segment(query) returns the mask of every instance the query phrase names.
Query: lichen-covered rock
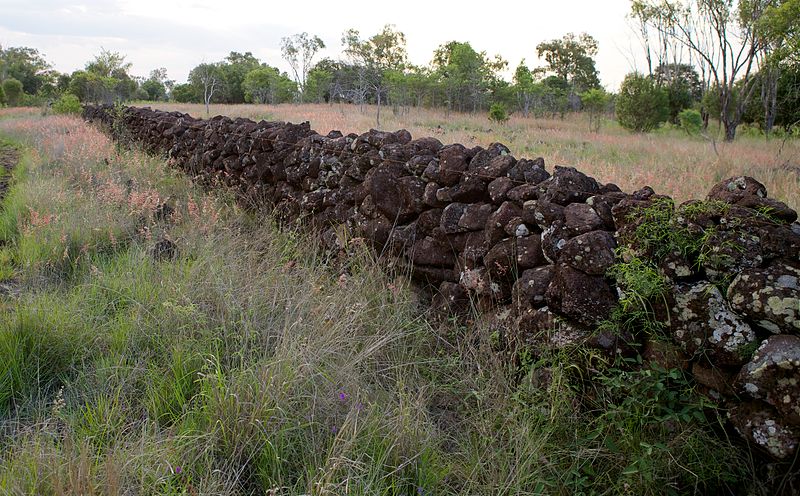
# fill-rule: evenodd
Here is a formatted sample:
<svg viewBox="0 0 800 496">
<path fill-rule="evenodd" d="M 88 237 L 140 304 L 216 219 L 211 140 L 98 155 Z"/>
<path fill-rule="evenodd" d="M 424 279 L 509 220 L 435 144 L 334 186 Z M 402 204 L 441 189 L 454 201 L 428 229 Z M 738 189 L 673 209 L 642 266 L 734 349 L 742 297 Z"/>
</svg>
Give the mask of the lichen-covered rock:
<svg viewBox="0 0 800 496">
<path fill-rule="evenodd" d="M 779 335 L 770 337 L 763 342 L 756 351 L 751 361 L 743 367 L 736 379 L 736 385 L 740 392 L 744 393 L 755 399 L 761 400 L 773 406 L 776 410 L 786 421 L 795 426 L 800 426 L 800 337 L 791 335 Z"/>
<path fill-rule="evenodd" d="M 604 231 L 592 231 L 568 240 L 559 254 L 559 261 L 567 264 L 574 268 L 591 275 L 604 275 L 615 262 L 615 251 L 617 244 L 612 233 Z"/>
<path fill-rule="evenodd" d="M 717 200 L 732 204 L 736 204 L 741 199 L 748 196 L 754 196 L 764 198 L 768 197 L 766 188 L 763 184 L 751 177 L 747 176 L 736 176 L 721 181 L 712 187 L 708 195 L 708 200 Z"/>
<path fill-rule="evenodd" d="M 546 304 L 545 295 L 555 273 L 555 265 L 546 265 L 531 269 L 525 270 L 515 282 L 512 291 L 512 300 L 520 312 L 529 307 L 541 307 Z"/>
<path fill-rule="evenodd" d="M 576 321 L 588 325 L 595 325 L 607 319 L 617 304 L 617 296 L 602 276 L 592 276 L 584 273 L 565 264 L 559 264 L 552 282 L 546 293 L 546 302 L 551 309 Z"/>
<path fill-rule="evenodd" d="M 745 316 L 757 325 L 773 333 L 800 333 L 800 266 L 779 260 L 764 268 L 745 269 L 739 273 L 728 288 L 727 295 L 733 309 Z"/>
<path fill-rule="evenodd" d="M 554 221 L 550 226 L 541 233 L 541 244 L 543 252 L 549 263 L 556 263 L 559 259 L 560 253 L 564 248 L 571 237 L 569 230 L 565 226 L 563 221 Z"/>
<path fill-rule="evenodd" d="M 795 453 L 800 442 L 800 432 L 794 427 L 786 424 L 784 420 L 770 406 L 760 402 L 733 404 L 728 414 L 731 423 L 740 434 L 752 444 L 778 460 L 785 460 L 791 458 Z"/>
<path fill-rule="evenodd" d="M 673 337 L 690 356 L 700 353 L 707 353 L 714 364 L 725 366 L 734 366 L 743 364 L 749 359 L 756 341 L 756 335 L 749 325 L 733 312 L 717 287 L 706 282 L 693 284 L 678 285 L 673 288 L 674 304 L 671 310 L 671 331 Z"/>
</svg>

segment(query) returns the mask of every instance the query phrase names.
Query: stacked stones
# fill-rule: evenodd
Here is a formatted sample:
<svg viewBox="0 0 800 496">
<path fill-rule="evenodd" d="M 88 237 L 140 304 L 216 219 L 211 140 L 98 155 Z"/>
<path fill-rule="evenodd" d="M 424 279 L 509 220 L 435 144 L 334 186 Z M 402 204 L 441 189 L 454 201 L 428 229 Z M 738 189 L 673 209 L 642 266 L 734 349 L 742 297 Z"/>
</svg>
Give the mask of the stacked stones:
<svg viewBox="0 0 800 496">
<path fill-rule="evenodd" d="M 596 347 L 610 354 L 624 352 L 637 343 L 648 360 L 689 371 L 708 394 L 729 408 L 732 425 L 747 439 L 778 460 L 793 456 L 800 441 L 800 255 L 800 229 L 795 211 L 768 196 L 764 186 L 749 177 L 732 178 L 714 186 L 703 209 L 692 208 L 696 201 L 673 208 L 675 227 L 708 235 L 709 253 L 690 259 L 678 250 L 659 261 L 658 269 L 670 289 L 654 306 L 671 342 L 640 336 L 596 331 L 617 307 L 621 289 L 606 274 L 616 260 L 617 244 L 634 254 L 648 256 L 635 234 L 641 210 L 667 199 L 648 187 L 628 195 L 612 184 L 602 184 L 570 167 L 555 167 L 551 176 L 541 158 L 516 160 L 502 144 L 468 148 L 459 144 L 445 145 L 435 138 L 414 138 L 406 131 L 319 135 L 307 125 L 217 117 L 202 121 L 181 113 L 128 107 L 117 117 L 110 106 L 86 106 L 84 116 L 143 144 L 150 151 L 166 154 L 177 166 L 207 184 L 221 183 L 237 188 L 248 198 L 273 204 L 284 219 L 308 222 L 332 248 L 342 248 L 346 240 L 361 237 L 380 250 L 408 263 L 415 276 L 439 287 L 434 304 L 456 310 L 471 303 L 503 320 L 511 344 L 536 350 L 581 344 Z"/>
</svg>

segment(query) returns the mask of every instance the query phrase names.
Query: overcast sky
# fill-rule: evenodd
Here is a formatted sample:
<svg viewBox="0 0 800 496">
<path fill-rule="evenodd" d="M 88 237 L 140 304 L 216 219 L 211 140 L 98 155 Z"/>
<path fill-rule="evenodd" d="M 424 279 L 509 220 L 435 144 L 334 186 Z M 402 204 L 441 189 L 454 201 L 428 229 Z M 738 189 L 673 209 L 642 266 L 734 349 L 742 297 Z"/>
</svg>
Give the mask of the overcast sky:
<svg viewBox="0 0 800 496">
<path fill-rule="evenodd" d="M 339 58 L 341 33 L 348 28 L 356 28 L 364 38 L 376 33 L 388 22 L 406 35 L 409 57 L 412 63 L 427 66 L 436 47 L 451 40 L 469 41 L 476 50 L 501 55 L 509 62 L 509 75 L 524 57 L 531 68 L 544 63 L 536 58 L 536 44 L 571 33 L 587 32 L 599 41 L 599 51 L 596 60 L 602 83 L 608 90 L 616 90 L 624 75 L 635 68 L 634 58 L 642 65 L 639 46 L 626 19 L 631 0 L 490 0 L 481 2 L 459 1 L 347 1 L 285 0 L 281 2 L 230 0 L 0 0 L 0 43 L 4 46 L 29 46 L 39 49 L 58 71 L 69 72 L 81 68 L 103 48 L 126 55 L 134 75 L 145 76 L 155 67 L 166 67 L 170 78 L 183 83 L 191 68 L 200 63 L 222 60 L 230 51 L 250 52 L 263 61 L 284 70 L 289 69 L 280 56 L 279 44 L 282 37 L 305 31 L 320 36 L 328 47 L 319 55 Z"/>
</svg>

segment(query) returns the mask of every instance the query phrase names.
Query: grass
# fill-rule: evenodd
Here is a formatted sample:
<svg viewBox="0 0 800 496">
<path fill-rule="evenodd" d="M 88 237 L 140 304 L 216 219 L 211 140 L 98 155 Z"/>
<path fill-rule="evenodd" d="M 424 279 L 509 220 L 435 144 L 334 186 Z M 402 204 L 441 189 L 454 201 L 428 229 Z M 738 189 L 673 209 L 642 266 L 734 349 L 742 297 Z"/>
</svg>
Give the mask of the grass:
<svg viewBox="0 0 800 496">
<path fill-rule="evenodd" d="M 549 168 L 555 165 L 571 165 L 603 182 L 614 182 L 626 191 L 634 191 L 646 185 L 653 187 L 658 193 L 672 196 L 677 204 L 693 198 L 703 199 L 714 184 L 726 178 L 738 175 L 751 175 L 764 184 L 771 196 L 785 202 L 796 210 L 800 209 L 800 140 L 767 139 L 742 132 L 733 143 L 724 143 L 720 137 L 716 142 L 717 156 L 711 143 L 700 137 L 690 137 L 682 130 L 669 126 L 650 134 L 631 134 L 617 125 L 615 121 L 605 119 L 599 133 L 589 131 L 588 115 L 571 113 L 564 118 L 525 118 L 514 114 L 506 124 L 491 123 L 486 113 L 473 115 L 418 108 L 411 108 L 395 114 L 390 111 L 382 112 L 382 128 L 390 130 L 405 128 L 415 137 L 434 136 L 446 144 L 458 142 L 468 146 L 486 146 L 493 142 L 503 142 L 517 158 L 543 156 Z M 284 105 L 211 105 L 210 114 L 295 122 L 310 121 L 312 127 L 324 135 L 331 129 L 360 133 L 375 126 L 375 107 L 366 107 L 362 114 L 357 106 L 317 104 Z M 205 117 L 205 106 L 197 104 L 151 103 L 141 103 L 167 110 L 178 110 L 200 117 Z"/>
<path fill-rule="evenodd" d="M 0 494 L 385 494 L 633 494 L 730 493 L 745 487 L 754 494 L 769 494 L 745 450 L 714 431 L 717 417 L 682 374 L 610 362 L 583 349 L 542 350 L 517 368 L 493 350 L 491 323 L 474 316 L 474 325 L 427 319 L 404 274 L 391 272 L 368 251 L 355 248 L 348 259 L 333 258 L 304 233 L 275 227 L 267 212 L 242 211 L 224 192 L 204 192 L 158 160 L 136 151 L 120 151 L 103 135 L 74 118 L 31 115 L 0 120 L 0 133 L 25 147 L 25 165 L 2 207 L 7 228 L 4 243 L 18 296 L 2 296 L 0 320 Z M 161 239 L 171 239 L 178 248 L 174 260 L 155 260 L 151 249 Z M 174 207 L 170 216 L 158 215 L 164 202 Z"/>
</svg>

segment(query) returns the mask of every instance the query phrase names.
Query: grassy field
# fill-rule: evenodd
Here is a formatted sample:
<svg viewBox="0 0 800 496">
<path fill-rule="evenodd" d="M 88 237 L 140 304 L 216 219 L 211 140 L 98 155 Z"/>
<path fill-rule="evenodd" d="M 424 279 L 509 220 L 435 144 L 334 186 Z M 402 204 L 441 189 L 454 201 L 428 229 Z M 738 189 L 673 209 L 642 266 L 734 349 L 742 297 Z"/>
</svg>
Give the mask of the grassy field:
<svg viewBox="0 0 800 496">
<path fill-rule="evenodd" d="M 382 109 L 382 128 L 389 130 L 405 128 L 415 137 L 433 136 L 445 143 L 461 143 L 467 146 L 486 146 L 495 141 L 505 143 L 518 158 L 543 156 L 549 169 L 555 165 L 571 165 L 603 182 L 614 182 L 626 191 L 633 191 L 648 184 L 660 193 L 672 196 L 678 201 L 704 197 L 716 182 L 735 175 L 751 175 L 766 185 L 769 194 L 800 210 L 800 139 L 786 141 L 754 136 L 743 127 L 734 143 L 716 142 L 716 151 L 712 142 L 702 137 L 691 137 L 679 129 L 665 128 L 651 134 L 632 134 L 621 128 L 613 120 L 606 120 L 598 133 L 589 132 L 587 115 L 572 114 L 563 119 L 535 119 L 512 116 L 507 124 L 492 123 L 485 115 L 447 114 L 442 110 L 412 109 L 396 116 L 390 109 Z M 255 120 L 284 120 L 292 122 L 310 121 L 312 127 L 323 135 L 333 129 L 359 134 L 375 126 L 375 107 L 365 107 L 363 114 L 356 105 L 310 105 L 211 105 L 210 115 L 242 116 Z M 205 117 L 205 106 L 197 104 L 155 104 L 157 108 L 182 111 L 198 117 Z"/>
<path fill-rule="evenodd" d="M 725 436 L 712 410 L 677 371 L 624 371 L 580 349 L 566 350 L 512 367 L 495 352 L 492 323 L 473 315 L 474 325 L 428 319 L 404 275 L 384 271 L 369 252 L 356 252 L 346 260 L 332 259 L 306 234 L 275 227 L 267 212 L 242 211 L 224 192 L 205 193 L 157 158 L 115 147 L 103 134 L 75 118 L 8 113 L 0 121 L 0 147 L 20 149 L 21 156 L 0 211 L 0 357 L 0 494 L 203 494 L 326 495 L 773 494 L 772 478 L 782 470 L 764 471 L 736 441 Z M 634 147 L 649 140 L 680 143 L 676 136 L 630 137 L 614 131 L 606 137 Z M 516 121 L 499 131 L 482 131 L 472 142 L 487 143 L 524 126 Z M 553 121 L 559 145 L 566 154 L 567 127 L 580 129 L 582 122 Z M 466 130 L 444 130 L 442 141 L 466 141 Z M 477 125 L 479 118 L 453 117 L 450 126 Z M 158 256 L 166 239 L 175 244 L 175 257 Z M 270 116 L 297 120 L 287 109 L 269 108 Z M 431 135 L 433 120 L 411 131 Z M 348 128 L 340 123 L 320 121 L 315 126 Z M 683 140 L 699 153 L 707 145 Z"/>
</svg>

